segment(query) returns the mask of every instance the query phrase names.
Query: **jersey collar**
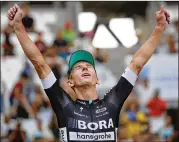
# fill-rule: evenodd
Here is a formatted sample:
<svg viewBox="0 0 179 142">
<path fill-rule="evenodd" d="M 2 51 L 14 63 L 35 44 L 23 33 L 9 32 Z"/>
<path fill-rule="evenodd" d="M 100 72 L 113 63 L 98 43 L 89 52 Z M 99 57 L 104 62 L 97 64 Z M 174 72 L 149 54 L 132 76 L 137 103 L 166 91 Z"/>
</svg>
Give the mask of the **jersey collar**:
<svg viewBox="0 0 179 142">
<path fill-rule="evenodd" d="M 94 104 L 95 104 L 99 101 L 99 97 L 98 99 L 92 100 L 85 100 L 77 99 L 76 102 L 81 104 L 87 106 Z"/>
</svg>

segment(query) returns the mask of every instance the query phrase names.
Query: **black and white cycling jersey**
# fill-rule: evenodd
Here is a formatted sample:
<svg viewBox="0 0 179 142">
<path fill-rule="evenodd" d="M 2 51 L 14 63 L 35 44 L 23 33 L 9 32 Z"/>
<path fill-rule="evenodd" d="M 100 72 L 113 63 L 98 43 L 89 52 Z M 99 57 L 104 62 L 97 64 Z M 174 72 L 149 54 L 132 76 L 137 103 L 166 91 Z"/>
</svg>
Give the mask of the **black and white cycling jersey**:
<svg viewBox="0 0 179 142">
<path fill-rule="evenodd" d="M 119 80 L 116 86 L 115 86 L 105 95 L 103 99 L 99 100 L 99 99 L 91 101 L 86 101 L 77 99 L 75 102 L 70 97 L 59 85 L 59 84 L 52 71 L 42 82 L 43 86 L 46 93 L 51 103 L 53 109 L 56 115 L 60 132 L 61 140 L 64 142 L 83 142 L 92 141 L 113 142 L 117 141 L 117 131 L 120 111 L 125 101 L 129 95 L 132 90 L 138 76 L 129 68 L 127 68 Z"/>
</svg>

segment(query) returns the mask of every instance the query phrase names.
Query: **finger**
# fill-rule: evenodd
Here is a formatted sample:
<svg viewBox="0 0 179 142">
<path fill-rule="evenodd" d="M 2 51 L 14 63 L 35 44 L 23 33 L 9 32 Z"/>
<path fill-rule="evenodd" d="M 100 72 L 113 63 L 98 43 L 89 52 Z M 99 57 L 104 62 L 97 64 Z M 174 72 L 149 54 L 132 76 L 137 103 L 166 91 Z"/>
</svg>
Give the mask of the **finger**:
<svg viewBox="0 0 179 142">
<path fill-rule="evenodd" d="M 11 16 L 8 15 L 8 17 L 7 15 L 8 19 L 12 20 Z"/>
<path fill-rule="evenodd" d="M 160 13 L 163 13 L 164 11 L 164 9 L 163 4 L 160 8 Z"/>
<path fill-rule="evenodd" d="M 166 17 L 170 17 L 170 15 L 168 11 L 167 10 L 163 11 L 166 13 L 164 14 L 168 16 Z"/>
<path fill-rule="evenodd" d="M 16 7 L 14 6 L 12 7 L 14 12 L 16 12 Z"/>
<path fill-rule="evenodd" d="M 14 20 L 13 19 L 8 13 L 8 17 L 10 20 Z"/>
<path fill-rule="evenodd" d="M 156 15 L 156 19 L 162 19 L 163 18 L 163 14 L 160 14 L 160 13 Z"/>
<path fill-rule="evenodd" d="M 20 7 L 16 4 L 15 3 L 16 10 L 20 9 Z"/>
<path fill-rule="evenodd" d="M 161 4 L 160 10 L 164 10 L 164 6 L 162 5 Z"/>
<path fill-rule="evenodd" d="M 15 4 L 13 7 L 14 8 L 14 12 L 17 12 L 17 8 Z"/>
<path fill-rule="evenodd" d="M 17 5 L 13 6 L 15 7 L 15 12 L 19 11 L 17 10 L 19 9 L 15 6 Z"/>
<path fill-rule="evenodd" d="M 168 17 L 169 22 L 172 20 L 170 19 L 172 18 Z"/>
<path fill-rule="evenodd" d="M 11 15 L 10 9 L 8 12 L 8 16 L 13 17 L 12 13 Z"/>
<path fill-rule="evenodd" d="M 166 22 L 167 21 L 169 25 L 170 23 L 170 15 L 165 9 L 164 14 L 166 18 Z"/>
<path fill-rule="evenodd" d="M 11 9 L 10 7 L 10 12 L 13 16 L 15 14 L 12 7 Z"/>
<path fill-rule="evenodd" d="M 166 20 L 168 23 L 169 25 L 170 23 L 170 17 L 167 17 L 166 15 Z"/>
</svg>

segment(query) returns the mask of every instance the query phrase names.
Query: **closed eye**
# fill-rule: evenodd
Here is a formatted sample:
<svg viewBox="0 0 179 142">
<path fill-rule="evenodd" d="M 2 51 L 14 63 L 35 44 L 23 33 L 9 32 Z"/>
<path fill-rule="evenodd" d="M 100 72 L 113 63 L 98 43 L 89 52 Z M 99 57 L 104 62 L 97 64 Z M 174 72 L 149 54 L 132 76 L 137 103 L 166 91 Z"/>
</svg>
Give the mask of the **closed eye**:
<svg viewBox="0 0 179 142">
<path fill-rule="evenodd" d="M 83 67 L 79 65 L 74 68 L 77 70 L 78 70 L 82 68 Z"/>
<path fill-rule="evenodd" d="M 91 64 L 87 64 L 87 67 L 90 68 L 93 66 Z"/>
</svg>

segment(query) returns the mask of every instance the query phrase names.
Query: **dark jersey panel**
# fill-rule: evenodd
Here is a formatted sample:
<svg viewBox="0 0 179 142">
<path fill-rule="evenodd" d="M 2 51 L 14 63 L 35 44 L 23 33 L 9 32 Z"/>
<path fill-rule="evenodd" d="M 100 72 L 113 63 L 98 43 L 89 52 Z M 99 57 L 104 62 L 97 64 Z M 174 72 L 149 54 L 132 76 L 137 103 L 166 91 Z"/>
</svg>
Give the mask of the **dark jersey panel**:
<svg viewBox="0 0 179 142">
<path fill-rule="evenodd" d="M 57 79 L 56 81 L 50 88 L 46 89 L 44 89 L 49 99 L 53 109 L 56 114 L 57 115 L 61 115 L 60 112 L 61 114 L 61 110 L 63 110 L 68 104 L 72 102 L 72 100 L 66 93 L 59 85 L 59 83 Z"/>
<path fill-rule="evenodd" d="M 122 106 L 125 101 L 129 95 L 133 88 L 133 86 L 127 79 L 122 76 L 121 77 L 116 86 L 115 86 L 105 95 L 104 100 L 109 103 L 114 105 L 117 108 L 121 109 Z"/>
</svg>

